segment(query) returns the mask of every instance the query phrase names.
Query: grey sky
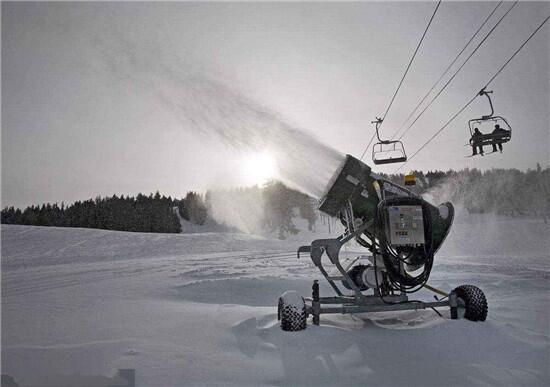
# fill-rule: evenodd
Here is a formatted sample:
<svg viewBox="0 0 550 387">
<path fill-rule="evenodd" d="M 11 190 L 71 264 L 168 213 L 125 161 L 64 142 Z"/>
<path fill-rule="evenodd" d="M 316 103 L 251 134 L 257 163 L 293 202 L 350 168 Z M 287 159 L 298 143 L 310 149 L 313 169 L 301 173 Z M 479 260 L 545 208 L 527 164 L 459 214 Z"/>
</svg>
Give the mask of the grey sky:
<svg viewBox="0 0 550 387">
<path fill-rule="evenodd" d="M 275 113 L 292 128 L 297 126 L 342 153 L 360 156 L 372 133 L 371 119 L 382 115 L 434 8 L 435 2 L 375 3 L 44 3 L 2 3 L 2 205 L 25 205 L 47 201 L 68 202 L 100 195 L 159 191 L 180 197 L 188 190 L 247 184 L 239 172 L 243 158 L 238 149 L 227 147 L 215 137 L 182 123 L 182 110 L 173 110 L 171 98 L 182 97 L 181 90 L 170 90 L 170 73 L 203 74 Z M 480 98 L 405 168 L 424 169 L 514 167 L 522 169 L 549 164 L 549 51 L 550 26 L 545 26 L 491 85 L 496 113 L 506 117 L 514 129 L 513 141 L 505 145 L 505 154 L 482 158 L 464 158 L 468 119 L 487 113 L 487 101 Z M 410 155 L 446 121 L 481 87 L 550 12 L 549 2 L 520 2 L 446 90 L 403 139 Z M 497 3 L 493 2 L 444 2 L 381 130 L 391 135 Z M 504 3 L 492 20 L 501 15 L 512 3 Z M 375 169 L 391 173 L 396 166 Z M 315 165 L 307 165 L 315 175 Z"/>
</svg>

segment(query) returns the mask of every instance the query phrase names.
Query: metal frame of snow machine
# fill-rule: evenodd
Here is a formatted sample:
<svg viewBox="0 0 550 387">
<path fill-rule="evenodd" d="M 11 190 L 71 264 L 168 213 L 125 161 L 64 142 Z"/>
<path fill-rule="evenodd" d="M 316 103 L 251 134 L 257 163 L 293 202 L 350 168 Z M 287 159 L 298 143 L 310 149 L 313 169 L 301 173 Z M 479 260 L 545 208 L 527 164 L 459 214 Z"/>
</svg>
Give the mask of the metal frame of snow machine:
<svg viewBox="0 0 550 387">
<path fill-rule="evenodd" d="M 335 296 L 321 297 L 317 279 L 313 284 L 311 298 L 304 298 L 292 291 L 286 292 L 279 298 L 278 315 L 282 329 L 292 331 L 305 329 L 308 314 L 313 316 L 313 324 L 319 325 L 321 314 L 379 312 L 449 307 L 452 319 L 458 318 L 460 307 L 464 310 L 464 318 L 476 321 L 484 321 L 487 314 L 487 303 L 483 292 L 473 285 L 462 285 L 448 294 L 427 284 L 434 256 L 449 232 L 454 216 L 453 206 L 446 202 L 438 208 L 425 201 L 416 194 L 373 173 L 368 166 L 348 154 L 344 163 L 331 180 L 328 191 L 319 205 L 319 210 L 331 216 L 339 217 L 345 227 L 345 233 L 336 238 L 315 240 L 309 245 L 300 247 L 297 252 L 298 259 L 304 253 L 309 253 L 311 259 L 334 291 Z M 341 247 L 352 240 L 368 249 L 372 255 L 356 257 L 346 268 L 340 259 Z M 444 297 L 433 301 L 410 300 L 408 294 L 425 288 Z M 331 265 L 336 269 L 329 273 L 322 259 L 325 253 Z M 356 263 L 365 258 L 371 262 L 367 265 Z"/>
</svg>

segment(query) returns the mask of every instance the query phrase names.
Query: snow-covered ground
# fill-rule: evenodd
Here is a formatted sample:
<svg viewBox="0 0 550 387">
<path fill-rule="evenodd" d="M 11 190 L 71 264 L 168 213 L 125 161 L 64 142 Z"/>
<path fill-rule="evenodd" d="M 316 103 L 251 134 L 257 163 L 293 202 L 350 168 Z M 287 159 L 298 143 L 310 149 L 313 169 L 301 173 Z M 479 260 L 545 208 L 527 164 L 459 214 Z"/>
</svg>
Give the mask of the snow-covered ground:
<svg viewBox="0 0 550 387">
<path fill-rule="evenodd" d="M 46 385 L 51 375 L 71 374 L 74 386 L 87 375 L 113 375 L 118 368 L 135 368 L 137 386 L 229 385 L 494 385 L 550 385 L 550 227 L 537 220 L 500 218 L 491 215 L 459 216 L 447 241 L 437 256 L 430 283 L 447 290 L 468 282 L 483 288 L 489 300 L 489 320 L 477 324 L 466 320 L 450 320 L 447 310 L 440 318 L 432 310 L 356 316 L 340 315 L 322 316 L 321 327 L 310 326 L 303 332 L 283 332 L 277 325 L 275 304 L 279 295 L 290 288 L 309 295 L 312 279 L 321 277 L 308 259 L 296 260 L 296 247 L 310 240 L 277 241 L 241 234 L 154 234 L 113 232 L 100 230 L 14 226 L 2 225 L 2 374 L 8 374 L 22 385 Z M 328 294 L 330 290 L 322 286 L 321 293 Z M 431 298 L 426 292 L 418 297 Z"/>
</svg>

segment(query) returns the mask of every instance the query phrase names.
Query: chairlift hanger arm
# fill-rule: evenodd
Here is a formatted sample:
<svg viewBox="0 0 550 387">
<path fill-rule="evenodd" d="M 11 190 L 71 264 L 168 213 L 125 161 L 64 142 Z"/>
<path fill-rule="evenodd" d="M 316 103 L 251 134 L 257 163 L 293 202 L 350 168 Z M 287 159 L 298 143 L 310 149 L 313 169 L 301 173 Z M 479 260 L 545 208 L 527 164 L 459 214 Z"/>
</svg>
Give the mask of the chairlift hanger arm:
<svg viewBox="0 0 550 387">
<path fill-rule="evenodd" d="M 372 124 L 375 124 L 375 129 L 376 135 L 380 143 L 381 142 L 382 142 L 379 135 L 379 127 L 383 121 L 383 119 L 378 117 L 375 117 L 376 120 L 375 121 L 371 121 Z"/>
<path fill-rule="evenodd" d="M 458 117 L 475 99 L 478 95 L 476 94 L 461 108 L 436 132 L 413 153 L 406 163 L 402 165 L 393 172 L 396 173 L 405 165 L 409 162 L 419 153 L 444 130 L 448 127 L 450 123 Z M 493 82 L 496 77 L 497 77 L 525 46 L 540 30 L 550 19 L 550 14 L 539 25 L 520 46 L 508 59 L 497 71 L 488 81 L 485 85 L 486 87 Z M 514 5 L 518 3 L 515 1 Z"/>
<path fill-rule="evenodd" d="M 377 120 L 370 122 L 375 124 L 375 130 L 378 142 L 373 145 L 372 152 L 372 159 L 375 164 L 384 164 L 402 162 L 406 161 L 407 157 L 405 152 L 404 147 L 402 142 L 398 140 L 382 140 L 379 135 L 379 128 L 384 119 L 383 118 L 375 117 Z M 389 158 L 377 158 L 375 154 L 380 153 L 388 152 L 383 150 L 383 145 L 393 145 L 392 151 L 396 151 L 400 153 L 399 157 L 394 158 L 390 156 Z M 380 149 L 378 152 L 375 148 L 380 145 Z"/>
<path fill-rule="evenodd" d="M 488 98 L 491 110 L 491 113 L 488 115 L 483 116 L 483 118 L 489 118 L 493 116 L 494 114 L 494 110 L 493 106 L 492 101 L 489 95 L 493 93 L 493 91 L 486 91 L 484 87 L 479 93 L 480 96 L 484 95 Z"/>
</svg>

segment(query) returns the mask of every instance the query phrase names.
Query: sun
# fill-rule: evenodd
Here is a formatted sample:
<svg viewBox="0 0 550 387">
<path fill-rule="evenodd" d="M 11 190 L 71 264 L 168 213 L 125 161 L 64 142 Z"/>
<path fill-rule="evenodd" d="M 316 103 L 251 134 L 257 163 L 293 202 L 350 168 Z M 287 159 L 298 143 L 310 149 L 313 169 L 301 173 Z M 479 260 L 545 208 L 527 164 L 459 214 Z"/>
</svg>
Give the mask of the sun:
<svg viewBox="0 0 550 387">
<path fill-rule="evenodd" d="M 245 157 L 242 163 L 242 171 L 246 184 L 251 185 L 262 185 L 271 180 L 276 178 L 278 174 L 277 165 L 275 158 L 267 152 L 261 152 L 252 154 Z"/>
</svg>

